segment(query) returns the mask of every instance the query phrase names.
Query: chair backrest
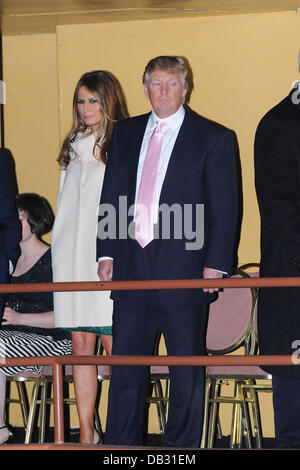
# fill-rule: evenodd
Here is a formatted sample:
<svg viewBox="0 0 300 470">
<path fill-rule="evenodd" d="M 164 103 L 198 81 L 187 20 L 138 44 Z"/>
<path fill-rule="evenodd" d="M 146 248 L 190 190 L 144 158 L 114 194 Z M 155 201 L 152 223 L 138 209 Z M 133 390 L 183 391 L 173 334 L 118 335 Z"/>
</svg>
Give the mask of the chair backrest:
<svg viewBox="0 0 300 470">
<path fill-rule="evenodd" d="M 206 348 L 208 353 L 213 354 L 224 354 L 232 352 L 242 346 L 245 346 L 245 354 L 253 354 L 255 350 L 254 339 L 254 323 L 257 299 L 257 288 L 246 288 L 226 288 L 220 292 L 217 300 L 210 304 L 206 340 Z M 231 277 L 236 278 L 249 277 L 249 274 L 239 269 L 237 269 L 235 274 Z"/>
<path fill-rule="evenodd" d="M 256 263 L 248 263 L 240 266 L 239 269 L 246 273 L 250 277 L 259 277 L 260 273 L 260 264 L 255 262 Z M 257 320 L 257 309 L 256 307 L 254 312 L 253 327 L 253 338 L 252 340 L 255 346 L 254 345 L 255 351 L 255 353 L 258 353 L 259 346 L 258 341 Z M 258 292 L 259 288 L 256 288 L 257 294 L 257 298 L 258 296 Z"/>
</svg>

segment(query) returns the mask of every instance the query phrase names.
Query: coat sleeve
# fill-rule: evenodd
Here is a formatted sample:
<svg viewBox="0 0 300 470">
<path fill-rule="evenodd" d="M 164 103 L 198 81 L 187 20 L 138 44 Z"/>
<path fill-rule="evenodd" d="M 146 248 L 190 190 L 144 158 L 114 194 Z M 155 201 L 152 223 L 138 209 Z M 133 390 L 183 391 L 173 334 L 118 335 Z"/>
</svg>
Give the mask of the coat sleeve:
<svg viewBox="0 0 300 470">
<path fill-rule="evenodd" d="M 9 162 L 5 150 L 1 149 L 0 152 L 0 232 L 2 249 L 4 250 L 7 257 L 15 268 L 20 252 L 19 242 L 20 242 L 22 235 L 21 224 L 19 219 L 14 195 L 12 187 L 12 179 Z"/>
<path fill-rule="evenodd" d="M 96 255 L 97 261 L 103 257 L 114 258 L 114 243 L 116 239 L 116 232 L 117 228 L 116 223 L 116 218 L 119 196 L 119 189 L 117 184 L 118 160 L 118 154 L 117 133 L 118 123 L 116 123 L 113 132 L 111 140 L 102 188 L 99 208 L 98 227 L 97 236 Z"/>
<path fill-rule="evenodd" d="M 56 210 L 57 212 L 59 205 L 60 201 L 62 192 L 63 191 L 64 183 L 66 175 L 66 169 L 61 169 L 60 173 L 60 177 L 58 191 L 57 199 Z"/>
<path fill-rule="evenodd" d="M 237 173 L 235 152 L 233 142 L 233 136 L 230 130 L 222 130 L 216 136 L 215 142 L 206 158 L 205 175 L 204 181 L 205 187 L 205 205 L 204 209 L 205 219 L 205 251 L 204 266 L 231 274 L 233 265 L 233 255 L 236 238 L 238 209 Z"/>
<path fill-rule="evenodd" d="M 263 119 L 259 125 L 256 133 L 254 146 L 255 164 L 255 182 L 258 202 L 262 220 L 262 223 L 267 223 L 274 235 L 280 239 L 287 252 L 290 256 L 294 264 L 300 267 L 300 193 L 299 172 L 296 155 L 292 140 L 289 137 L 289 131 L 284 121 L 284 116 L 280 119 L 271 116 Z"/>
</svg>

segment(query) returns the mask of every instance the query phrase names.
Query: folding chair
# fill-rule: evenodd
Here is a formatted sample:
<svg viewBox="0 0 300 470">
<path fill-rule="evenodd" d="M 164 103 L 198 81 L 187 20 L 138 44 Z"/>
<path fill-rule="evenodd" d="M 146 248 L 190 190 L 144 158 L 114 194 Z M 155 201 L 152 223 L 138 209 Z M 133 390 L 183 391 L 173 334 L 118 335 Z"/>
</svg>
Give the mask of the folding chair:
<svg viewBox="0 0 300 470">
<path fill-rule="evenodd" d="M 252 395 L 251 400 L 244 395 L 244 386 L 256 383 L 256 379 L 267 379 L 271 377 L 257 366 L 207 366 L 206 371 L 206 381 L 204 421 L 201 447 L 213 448 L 216 435 L 217 427 L 220 433 L 219 404 L 224 403 L 229 403 L 233 405 L 230 439 L 230 447 L 242 447 L 244 436 L 246 440 L 246 446 L 251 448 L 252 442 L 249 413 L 246 417 L 250 400 L 255 410 L 255 432 L 257 443 L 261 443 L 261 425 L 259 417 L 259 409 L 257 397 Z M 242 347 L 246 355 L 256 354 L 257 350 L 256 314 L 257 294 L 257 288 L 228 288 L 220 292 L 218 300 L 211 304 L 210 309 L 207 332 L 207 353 L 215 355 L 231 354 Z M 229 382 L 233 384 L 233 393 L 227 396 L 223 394 L 223 389 Z M 238 268 L 233 277 L 247 278 L 251 275 Z"/>
</svg>

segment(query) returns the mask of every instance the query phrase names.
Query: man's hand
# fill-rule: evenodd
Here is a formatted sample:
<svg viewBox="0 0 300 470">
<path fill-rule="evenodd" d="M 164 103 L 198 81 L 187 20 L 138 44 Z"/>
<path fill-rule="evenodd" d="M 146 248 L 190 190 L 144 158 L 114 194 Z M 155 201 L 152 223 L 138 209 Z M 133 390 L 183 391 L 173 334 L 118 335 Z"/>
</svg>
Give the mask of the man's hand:
<svg viewBox="0 0 300 470">
<path fill-rule="evenodd" d="M 100 281 L 110 281 L 112 280 L 113 270 L 113 260 L 103 260 L 99 262 L 98 271 L 98 276 Z"/>
<path fill-rule="evenodd" d="M 222 272 L 214 270 L 215 269 L 207 268 L 205 267 L 203 271 L 203 279 L 215 279 L 222 278 L 223 274 Z M 219 291 L 219 288 L 204 288 L 203 291 L 206 292 L 212 293 L 216 291 Z"/>
</svg>

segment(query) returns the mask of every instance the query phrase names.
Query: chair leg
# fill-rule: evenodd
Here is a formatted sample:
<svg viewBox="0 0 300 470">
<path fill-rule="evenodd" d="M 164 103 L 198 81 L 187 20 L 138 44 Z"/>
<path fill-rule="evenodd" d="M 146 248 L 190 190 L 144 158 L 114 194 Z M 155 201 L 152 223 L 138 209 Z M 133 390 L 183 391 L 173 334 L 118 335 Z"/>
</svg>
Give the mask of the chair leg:
<svg viewBox="0 0 300 470">
<path fill-rule="evenodd" d="M 217 429 L 216 427 L 217 438 L 220 439 L 223 437 L 223 433 L 222 432 L 220 418 L 219 413 L 217 417 L 217 424 L 216 422 Z"/>
<path fill-rule="evenodd" d="M 15 382 L 16 384 L 19 401 L 21 409 L 24 426 L 25 430 L 27 428 L 28 422 L 28 412 L 29 414 L 27 399 L 26 387 L 25 383 L 17 380 Z"/>
<path fill-rule="evenodd" d="M 202 436 L 200 446 L 201 449 L 206 448 L 207 442 L 208 425 L 209 413 L 210 405 L 209 401 L 211 390 L 211 380 L 208 376 L 205 381 L 205 397 L 204 402 L 203 421 Z"/>
<path fill-rule="evenodd" d="M 241 398 L 241 381 L 235 379 L 234 388 L 234 396 L 237 403 L 233 403 L 233 408 L 232 421 L 230 441 L 230 448 L 240 448 L 242 445 L 242 427 Z"/>
<path fill-rule="evenodd" d="M 262 428 L 260 412 L 257 389 L 255 382 L 254 382 L 249 385 L 250 386 L 245 386 L 244 395 L 247 395 L 247 391 L 249 391 L 250 395 L 250 399 L 247 400 L 251 402 L 252 407 L 253 420 L 254 428 L 254 434 L 255 438 L 256 446 L 258 449 L 262 448 Z M 245 397 L 244 400 L 245 402 Z"/>
<path fill-rule="evenodd" d="M 155 379 L 153 384 L 154 386 L 154 390 L 155 396 L 157 400 L 156 404 L 157 406 L 157 410 L 159 421 L 160 430 L 161 434 L 164 434 L 165 430 L 166 422 L 165 413 L 165 409 L 163 401 L 163 395 L 161 383 L 159 379 Z"/>
<path fill-rule="evenodd" d="M 99 435 L 101 445 L 102 443 L 103 445 L 103 433 L 101 424 L 99 416 L 98 411 L 95 406 L 94 418 L 95 424 L 95 428 Z"/>
<path fill-rule="evenodd" d="M 250 401 L 253 405 L 255 410 L 255 415 L 254 419 L 255 427 L 259 432 L 255 434 L 261 437 L 261 431 L 260 416 L 256 414 L 256 410 L 259 410 L 256 391 L 254 391 L 256 395 L 253 395 L 252 384 L 247 388 L 246 383 L 242 380 L 238 380 L 236 383 L 235 397 L 237 402 L 234 407 L 232 430 L 232 435 L 230 445 L 233 448 L 241 448 L 243 445 L 243 436 L 245 439 L 247 448 L 253 448 L 252 441 L 252 430 L 249 412 L 247 390 L 251 389 L 252 397 Z"/>
<path fill-rule="evenodd" d="M 170 378 L 168 378 L 166 379 L 165 388 L 165 400 L 164 404 L 165 410 L 165 420 L 167 423 L 168 419 L 169 409 L 170 403 L 170 399 L 169 401 L 170 395 Z"/>
<path fill-rule="evenodd" d="M 42 377 L 40 377 L 34 381 L 33 389 L 32 391 L 30 405 L 28 418 L 28 422 L 25 435 L 25 444 L 29 444 L 31 442 L 32 438 L 34 422 L 36 410 L 38 393 L 42 381 Z"/>
<path fill-rule="evenodd" d="M 253 389 L 253 411 L 254 421 L 255 433 L 256 447 L 258 448 L 262 448 L 262 426 L 261 422 L 260 409 L 258 399 L 257 391 Z"/>
<path fill-rule="evenodd" d="M 39 416 L 40 414 L 39 425 L 39 443 L 44 443 L 45 441 L 45 435 L 46 417 L 47 399 L 48 383 L 47 379 L 44 379 L 41 384 L 41 392 L 40 407 L 40 411 Z"/>
<path fill-rule="evenodd" d="M 243 395 L 243 399 L 242 410 L 243 414 L 244 430 L 247 448 L 251 449 L 252 447 L 253 449 L 252 440 L 252 430 L 249 411 L 248 398 L 247 390 L 243 387 L 242 389 Z"/>
<path fill-rule="evenodd" d="M 98 389 L 96 401 L 95 406 L 94 414 L 94 418 L 95 428 L 98 433 L 100 437 L 100 443 L 103 444 L 103 432 L 100 418 L 99 413 L 100 397 L 101 399 L 102 383 L 103 379 L 100 379 L 98 376 Z"/>
<path fill-rule="evenodd" d="M 207 448 L 213 448 L 215 436 L 217 416 L 218 415 L 219 403 L 217 403 L 217 398 L 219 397 L 220 391 L 220 384 L 219 380 L 215 379 L 212 379 L 211 388 L 211 393 L 212 397 L 210 399 L 210 403 L 211 403 L 210 407 L 209 418 L 208 431 L 207 444 Z"/>
</svg>

